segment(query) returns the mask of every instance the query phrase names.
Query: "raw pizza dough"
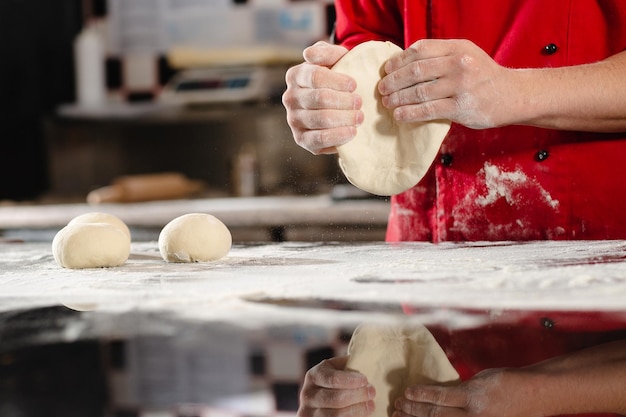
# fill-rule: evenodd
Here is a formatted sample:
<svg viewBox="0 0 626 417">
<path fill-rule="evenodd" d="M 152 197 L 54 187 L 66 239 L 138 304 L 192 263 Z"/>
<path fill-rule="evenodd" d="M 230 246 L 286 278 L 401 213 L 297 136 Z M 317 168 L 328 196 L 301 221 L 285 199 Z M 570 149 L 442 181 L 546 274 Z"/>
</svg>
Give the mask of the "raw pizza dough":
<svg viewBox="0 0 626 417">
<path fill-rule="evenodd" d="M 162 229 L 158 239 L 159 250 L 163 259 L 169 262 L 205 262 L 218 260 L 227 255 L 232 245 L 232 236 L 227 227 L 218 219 L 212 215 L 201 213 L 191 213 L 175 218 Z"/>
<path fill-rule="evenodd" d="M 131 239 L 131 234 L 129 229 L 127 225 L 119 218 L 115 216 L 108 213 L 100 212 L 90 212 L 78 216 L 72 219 L 68 224 L 69 225 L 80 223 L 107 223 L 117 227 L 128 236 L 129 239 Z"/>
<path fill-rule="evenodd" d="M 396 324 L 368 324 L 359 326 L 354 332 L 348 348 L 349 359 L 345 368 L 363 373 L 376 390 L 375 407 L 372 417 L 390 417 L 394 409 L 393 405 L 395 400 L 403 395 L 405 388 L 411 385 L 440 383 L 453 384 L 458 382 L 459 376 L 442 349 L 428 330 L 420 325 Z"/>
<path fill-rule="evenodd" d="M 56 234 L 52 243 L 52 250 L 54 258 L 59 265 L 65 268 L 74 269 L 108 267 L 120 266 L 126 262 L 130 253 L 130 239 L 121 229 L 108 223 L 76 223 L 67 225 Z"/>
<path fill-rule="evenodd" d="M 54 258 L 61 267 L 72 269 L 112 267 L 124 264 L 130 255 L 131 234 L 127 225 L 119 218 L 111 214 L 99 212 L 90 212 L 75 217 L 62 229 L 55 236 L 52 243 L 52 250 Z"/>
<path fill-rule="evenodd" d="M 383 106 L 377 84 L 385 74 L 384 65 L 389 58 L 402 50 L 391 42 L 369 41 L 356 46 L 339 60 L 332 69 L 338 72 L 348 74 L 356 80 L 357 86 L 355 92 L 361 96 L 363 101 L 364 123 L 358 127 L 356 137 L 349 142 L 338 147 L 339 164 L 345 176 L 352 184 L 369 193 L 385 196 L 398 194 L 416 185 L 425 175 L 437 154 L 442 143 L 450 128 L 450 121 L 435 121 L 423 123 L 396 123 L 391 110 Z"/>
</svg>

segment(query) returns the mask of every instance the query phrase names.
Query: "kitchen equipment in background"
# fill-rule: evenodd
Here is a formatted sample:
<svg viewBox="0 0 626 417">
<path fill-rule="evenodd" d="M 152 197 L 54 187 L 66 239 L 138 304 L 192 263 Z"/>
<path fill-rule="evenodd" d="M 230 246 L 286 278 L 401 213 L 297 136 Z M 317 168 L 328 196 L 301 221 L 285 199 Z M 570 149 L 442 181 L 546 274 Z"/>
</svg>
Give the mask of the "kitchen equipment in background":
<svg viewBox="0 0 626 417">
<path fill-rule="evenodd" d="M 160 102 L 170 104 L 196 104 L 220 102 L 244 102 L 260 100 L 269 100 L 279 98 L 285 88 L 285 78 L 286 66 L 270 66 L 252 65 L 234 67 L 222 66 L 207 68 L 195 68 L 183 70 L 173 77 L 163 89 L 159 97 Z"/>
<path fill-rule="evenodd" d="M 191 69 L 211 67 L 268 66 L 302 60 L 302 49 L 320 39 L 327 39 L 332 23 L 332 0 L 303 0 L 297 1 L 277 0 L 259 0 L 252 2 L 233 0 L 165 0 L 141 1 L 107 0 L 107 80 L 108 94 L 111 99 L 132 102 L 154 100 L 177 72 Z M 230 101 L 232 96 L 239 97 L 247 88 L 238 88 L 235 94 L 232 89 L 216 88 L 222 84 L 212 84 L 210 101 Z M 202 58 L 203 64 L 180 64 L 178 57 L 188 56 L 190 51 L 193 56 Z M 184 74 L 183 79 L 190 77 L 196 82 L 197 74 Z M 207 66 L 207 55 L 212 57 L 212 62 Z M 196 96 L 185 93 L 186 98 Z M 208 89 L 203 84 L 203 94 Z"/>
<path fill-rule="evenodd" d="M 101 28 L 97 21 L 87 23 L 74 41 L 74 55 L 76 79 L 76 89 L 77 103 L 82 106 L 98 106 L 103 105 L 106 101 L 106 92 L 105 69 L 104 65 L 105 59 L 105 46 Z"/>
<path fill-rule="evenodd" d="M 241 147 L 240 151 L 234 156 L 232 164 L 232 191 L 233 195 L 243 197 L 250 197 L 256 195 L 258 191 L 259 174 L 256 149 L 252 143 L 244 143 Z"/>
<path fill-rule="evenodd" d="M 67 112 L 49 123 L 48 140 L 51 193 L 53 197 L 83 201 L 90 191 L 110 184 L 114 178 L 125 175 L 158 172 L 180 172 L 194 179 L 202 180 L 207 187 L 204 197 L 229 195 L 238 188 L 233 181 L 235 173 L 252 174 L 256 195 L 315 194 L 326 193 L 333 184 L 344 181 L 334 155 L 316 156 L 296 145 L 287 122 L 284 107 L 278 103 L 260 101 L 252 103 L 220 103 L 192 106 L 167 105 L 124 105 L 120 110 L 108 111 L 102 116 L 95 111 Z M 235 170 L 235 163 L 242 153 L 245 144 L 254 149 L 255 169 Z M 156 110 L 149 112 L 145 106 Z"/>
<path fill-rule="evenodd" d="M 160 95 L 160 100 L 165 103 L 190 104 L 221 102 L 242 102 L 278 99 L 286 88 L 285 77 L 287 69 L 302 60 L 301 48 L 273 46 L 259 46 L 218 48 L 186 47 L 173 47 L 167 54 L 169 66 L 178 72 L 164 87 Z"/>
<path fill-rule="evenodd" d="M 200 192 L 205 187 L 201 181 L 191 180 L 181 173 L 170 172 L 151 174 L 122 176 L 113 180 L 112 185 L 99 188 L 90 192 L 87 196 L 87 201 L 89 204 L 112 203 L 135 202 L 161 200 L 176 199 L 189 197 Z"/>
<path fill-rule="evenodd" d="M 175 48 L 186 47 L 227 50 L 231 48 L 286 47 L 301 49 L 319 39 L 326 37 L 328 32 L 327 11 L 327 4 L 332 4 L 331 0 L 302 0 L 297 2 L 282 0 L 258 0 L 250 2 L 242 2 L 230 0 L 179 0 L 175 1 L 163 0 L 143 1 L 107 0 L 108 17 L 110 21 L 110 46 L 112 54 L 126 55 L 138 52 L 164 54 Z"/>
</svg>

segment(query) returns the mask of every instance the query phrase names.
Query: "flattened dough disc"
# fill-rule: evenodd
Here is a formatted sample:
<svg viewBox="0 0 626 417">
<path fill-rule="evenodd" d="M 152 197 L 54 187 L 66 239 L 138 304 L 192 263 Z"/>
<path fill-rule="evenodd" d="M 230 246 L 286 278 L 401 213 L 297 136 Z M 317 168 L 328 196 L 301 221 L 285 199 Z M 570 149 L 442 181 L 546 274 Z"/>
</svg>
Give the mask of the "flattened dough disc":
<svg viewBox="0 0 626 417">
<path fill-rule="evenodd" d="M 346 369 L 360 372 L 367 376 L 368 380 L 376 389 L 375 410 L 371 417 L 388 417 L 392 415 L 394 401 L 403 395 L 405 388 L 411 385 L 440 383 L 453 384 L 459 382 L 459 375 L 449 361 L 445 353 L 428 330 L 420 325 L 396 325 L 368 324 L 359 326 L 354 332 L 348 348 L 348 358 Z"/>
<path fill-rule="evenodd" d="M 369 193 L 385 196 L 398 194 L 416 185 L 428 171 L 450 127 L 450 121 L 435 121 L 423 123 L 395 123 L 391 111 L 383 106 L 377 84 L 384 75 L 384 63 L 402 49 L 390 42 L 370 41 L 356 46 L 339 60 L 332 70 L 352 76 L 357 82 L 356 92 L 363 98 L 364 123 L 358 127 L 356 137 L 349 142 L 338 147 L 339 164 L 346 178 L 355 186 Z"/>
</svg>

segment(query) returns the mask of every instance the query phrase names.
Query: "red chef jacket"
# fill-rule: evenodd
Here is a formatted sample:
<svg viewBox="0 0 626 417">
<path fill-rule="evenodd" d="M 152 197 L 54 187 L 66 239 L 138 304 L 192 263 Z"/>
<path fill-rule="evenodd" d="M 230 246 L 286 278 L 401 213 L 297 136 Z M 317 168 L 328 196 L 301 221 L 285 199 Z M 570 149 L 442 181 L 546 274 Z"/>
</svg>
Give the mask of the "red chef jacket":
<svg viewBox="0 0 626 417">
<path fill-rule="evenodd" d="M 433 241 L 567 239 L 626 239 L 626 133 L 610 134 L 567 132 L 519 126 L 474 131 L 454 123 L 426 177 L 414 188 L 392 198 L 387 235 L 387 241 Z M 626 0 L 337 0 L 336 38 L 338 42 L 350 48 L 367 40 L 388 40 L 405 47 L 422 38 L 460 38 L 472 40 L 502 65 L 517 68 L 566 66 L 598 61 L 626 49 Z M 580 313 L 530 312 L 477 329 L 451 331 L 435 327 L 431 330 L 463 378 L 467 379 L 482 369 L 503 366 L 521 366 L 606 341 L 626 338 L 626 313 Z M 519 313 L 509 312 L 509 318 Z M 411 307 L 405 306 L 410 315 Z"/>
<path fill-rule="evenodd" d="M 479 130 L 473 130 L 454 124 L 428 174 L 416 187 L 392 198 L 387 234 L 387 241 L 535 240 L 540 239 L 626 239 L 626 173 L 623 162 L 626 156 L 626 133 L 612 134 L 569 132 L 518 126 Z M 462 38 L 472 40 L 502 65 L 515 68 L 567 66 L 598 61 L 626 49 L 626 0 L 338 0 L 336 32 L 338 42 L 350 47 L 367 40 L 388 40 L 405 47 L 422 38 Z"/>
</svg>

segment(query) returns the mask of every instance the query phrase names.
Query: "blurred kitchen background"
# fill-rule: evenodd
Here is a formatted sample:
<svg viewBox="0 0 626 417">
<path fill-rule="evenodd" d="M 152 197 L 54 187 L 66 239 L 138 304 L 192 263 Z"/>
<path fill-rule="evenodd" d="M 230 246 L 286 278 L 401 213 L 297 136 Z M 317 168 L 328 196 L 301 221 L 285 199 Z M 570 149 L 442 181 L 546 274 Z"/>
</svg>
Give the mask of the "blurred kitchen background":
<svg viewBox="0 0 626 417">
<path fill-rule="evenodd" d="M 306 194 L 326 193 L 335 184 L 344 182 L 333 157 L 316 157 L 299 148 L 292 139 L 280 101 L 286 68 L 300 61 L 302 48 L 331 34 L 335 11 L 330 0 L 8 0 L 0 2 L 0 43 L 3 56 L 0 68 L 0 118 L 3 149 L 1 162 L 0 201 L 66 202 L 85 201 L 87 193 L 112 184 L 118 177 L 173 172 L 202 183 L 201 197 Z"/>
<path fill-rule="evenodd" d="M 386 201 L 359 194 L 344 181 L 333 156 L 314 156 L 294 144 L 281 101 L 286 69 L 301 61 L 302 48 L 331 35 L 335 13 L 331 0 L 4 0 L 0 1 L 0 159 L 0 243 L 7 252 L 34 249 L 34 257 L 19 263 L 6 262 L 0 273 L 35 266 L 51 260 L 50 241 L 72 217 L 90 211 L 106 211 L 123 219 L 131 229 L 134 242 L 155 242 L 162 227 L 176 216 L 195 211 L 213 213 L 229 226 L 235 244 L 252 246 L 264 241 L 328 241 L 383 240 L 388 210 Z M 87 305 L 39 305 L 35 300 L 29 308 L 11 308 L 12 297 L 5 293 L 0 303 L 0 417 L 234 417 L 295 416 L 304 372 L 322 359 L 344 353 L 353 327 L 332 321 L 313 325 L 225 326 L 219 323 L 177 319 L 166 312 L 107 314 Z M 60 268 L 42 272 L 44 279 L 54 279 L 68 272 Z M 21 278 L 35 280 L 38 272 L 27 270 Z M 153 282 L 158 288 L 158 269 Z"/>
<path fill-rule="evenodd" d="M 304 240 L 383 240 L 388 208 L 385 201 L 364 198 L 346 185 L 333 156 L 313 156 L 294 144 L 280 100 L 287 68 L 301 60 L 302 48 L 331 34 L 335 11 L 330 0 L 1 0 L 0 5 L 0 159 L 0 242 L 3 250 L 26 250 L 34 244 L 36 260 L 29 258 L 19 264 L 6 262 L 4 271 L 39 265 L 42 259 L 51 260 L 50 240 L 72 217 L 90 211 L 106 211 L 121 217 L 131 228 L 134 241 L 155 241 L 161 228 L 174 217 L 193 211 L 210 212 L 223 220 L 231 230 L 235 244 L 246 242 Z M 294 416 L 298 405 L 298 392 L 307 369 L 325 358 L 344 353 L 353 327 L 333 322 L 299 326 L 238 327 L 178 319 L 167 313 L 100 313 L 88 305 L 33 305 L 29 308 L 11 308 L 11 296 L 4 295 L 0 305 L 0 417 L 229 417 Z M 51 280 L 68 272 L 59 268 L 42 274 Z M 35 279 L 36 272 L 26 271 L 23 279 Z M 93 204 L 111 202 L 104 208 Z"/>
</svg>

